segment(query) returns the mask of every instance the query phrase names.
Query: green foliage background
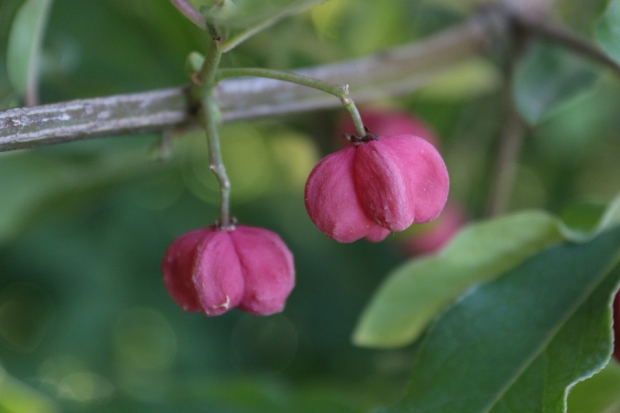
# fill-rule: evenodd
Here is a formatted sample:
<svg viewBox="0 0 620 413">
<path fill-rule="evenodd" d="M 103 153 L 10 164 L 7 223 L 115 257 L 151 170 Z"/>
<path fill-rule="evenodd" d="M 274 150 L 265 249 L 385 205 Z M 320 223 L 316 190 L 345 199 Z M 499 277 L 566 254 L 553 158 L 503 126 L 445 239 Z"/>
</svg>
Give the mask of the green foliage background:
<svg viewBox="0 0 620 413">
<path fill-rule="evenodd" d="M 178 234 L 212 223 L 217 217 L 217 186 L 207 167 L 206 143 L 199 132 L 172 132 L 170 157 L 162 163 L 158 135 L 116 137 L 0 154 L 0 410 L 10 412 L 338 412 L 364 412 L 395 404 L 404 394 L 419 343 L 391 351 L 353 347 L 350 339 L 360 314 L 385 275 L 408 260 L 401 242 L 418 229 L 390 237 L 385 243 L 340 245 L 326 238 L 312 225 L 303 208 L 303 188 L 307 174 L 321 156 L 340 147 L 333 132 L 344 111 L 335 109 L 222 127 L 223 152 L 232 182 L 233 214 L 244 224 L 267 227 L 279 233 L 296 256 L 297 285 L 283 314 L 259 319 L 234 310 L 218 319 L 184 313 L 168 298 L 158 269 L 165 249 Z M 611 74 L 563 52 L 534 46 L 523 59 L 514 86 L 517 103 L 532 126 L 526 137 L 510 211 L 538 208 L 563 216 L 574 227 L 585 227 L 620 190 L 619 83 Z M 50 102 L 185 85 L 184 61 L 187 53 L 205 47 L 200 33 L 165 0 L 54 0 L 41 55 L 41 102 Z M 299 16 L 284 20 L 223 57 L 223 65 L 290 69 L 352 58 L 428 36 L 464 19 L 475 5 L 461 0 L 332 0 Z M 436 129 L 452 180 L 451 201 L 461 205 L 473 221 L 483 217 L 495 146 L 502 124 L 501 70 L 494 60 L 475 59 L 420 91 L 401 99 L 383 100 L 376 104 L 407 109 L 428 121 Z M 11 86 L 6 72 L 7 41 L 12 21 L 23 0 L 0 1 L 0 110 L 18 104 L 20 97 Z M 594 35 L 606 2 L 559 1 L 555 16 L 585 35 Z M 600 397 L 583 391 L 576 405 L 594 405 L 618 389 L 618 374 L 612 365 L 604 378 L 610 391 Z M 608 16 L 605 34 L 615 21 Z M 539 96 L 541 82 L 549 87 Z"/>
</svg>

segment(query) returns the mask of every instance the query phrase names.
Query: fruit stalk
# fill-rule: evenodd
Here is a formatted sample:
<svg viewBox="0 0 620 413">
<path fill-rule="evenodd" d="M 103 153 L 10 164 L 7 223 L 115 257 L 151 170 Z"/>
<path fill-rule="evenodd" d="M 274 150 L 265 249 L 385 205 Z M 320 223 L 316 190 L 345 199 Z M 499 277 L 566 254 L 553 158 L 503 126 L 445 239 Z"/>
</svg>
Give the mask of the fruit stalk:
<svg viewBox="0 0 620 413">
<path fill-rule="evenodd" d="M 231 69 L 223 69 L 218 71 L 216 77 L 217 81 L 232 77 L 259 77 L 279 80 L 313 88 L 333 95 L 337 97 L 345 107 L 351 116 L 355 127 L 356 133 L 360 138 L 365 136 L 366 134 L 359 112 L 349 94 L 348 85 L 343 86 L 337 85 L 310 77 L 291 72 L 271 69 L 257 68 L 235 68 Z"/>
<path fill-rule="evenodd" d="M 220 206 L 219 227 L 223 229 L 229 229 L 234 227 L 230 215 L 230 183 L 222 158 L 218 133 L 217 130 L 217 125 L 221 116 L 213 95 L 213 88 L 216 82 L 216 73 L 222 54 L 218 47 L 219 36 L 213 26 L 209 25 L 207 27 L 208 37 L 210 41 L 204 61 L 198 75 L 197 84 L 195 84 L 194 93 L 195 97 L 201 102 L 200 119 L 206 134 L 208 146 L 210 170 L 214 173 L 218 180 L 220 187 Z"/>
</svg>

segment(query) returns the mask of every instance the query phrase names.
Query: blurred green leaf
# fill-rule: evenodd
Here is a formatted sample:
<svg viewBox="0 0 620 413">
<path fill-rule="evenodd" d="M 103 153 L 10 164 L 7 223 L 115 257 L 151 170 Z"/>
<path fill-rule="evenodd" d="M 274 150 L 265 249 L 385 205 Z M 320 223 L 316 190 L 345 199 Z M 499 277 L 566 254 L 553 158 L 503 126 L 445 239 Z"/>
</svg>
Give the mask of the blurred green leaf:
<svg viewBox="0 0 620 413">
<path fill-rule="evenodd" d="M 317 4 L 328 0 L 272 0 L 268 3 L 249 0 L 224 0 L 214 3 L 209 7 L 204 5 L 200 9 L 207 21 L 216 26 L 224 40 L 221 44 L 221 51 L 228 51 L 258 33 L 270 27 L 279 21 L 290 16 L 300 13 Z"/>
<path fill-rule="evenodd" d="M 598 225 L 586 228 L 592 232 L 582 232 L 580 227 L 568 228 L 556 217 L 544 212 L 523 212 L 471 225 L 462 230 L 439 255 L 412 260 L 391 273 L 377 291 L 362 314 L 353 335 L 354 343 L 361 346 L 389 348 L 407 345 L 419 337 L 425 327 L 438 312 L 474 284 L 492 279 L 513 268 L 540 250 L 564 240 L 584 241 L 620 222 L 620 196 L 610 204 L 605 213 L 599 215 Z"/>
<path fill-rule="evenodd" d="M 427 86 L 424 87 L 418 92 L 420 97 L 432 99 L 470 99 L 476 96 L 488 94 L 498 89 L 501 84 L 501 77 L 496 67 L 487 60 L 479 58 L 472 58 L 451 68 Z"/>
<path fill-rule="evenodd" d="M 612 58 L 618 62 L 620 62 L 620 0 L 611 0 L 597 27 L 596 34 L 597 39 L 602 47 Z"/>
<path fill-rule="evenodd" d="M 211 6 L 202 6 L 201 8 L 207 19 L 222 28 L 226 28 L 241 29 L 260 24 L 266 21 L 282 16 L 287 16 L 306 9 L 316 4 L 328 1 L 326 0 L 274 0 L 258 2 L 254 0 L 225 0 L 214 3 L 210 2 Z"/>
<path fill-rule="evenodd" d="M 59 407 L 50 399 L 42 393 L 32 388 L 10 376 L 1 366 L 0 369 L 0 411 L 4 413 L 56 413 L 60 412 Z"/>
<path fill-rule="evenodd" d="M 616 413 L 620 412 L 620 367 L 616 361 L 612 359 L 605 368 L 590 378 L 584 381 L 579 383 L 571 389 L 568 399 L 568 413 Z"/>
<path fill-rule="evenodd" d="M 557 219 L 543 212 L 525 212 L 471 225 L 461 231 L 440 255 L 413 260 L 391 273 L 380 287 L 363 313 L 354 332 L 353 340 L 356 345 L 374 347 L 396 347 L 408 344 L 415 340 L 435 314 L 473 284 L 496 277 L 545 247 L 561 241 L 562 236 Z"/>
<path fill-rule="evenodd" d="M 9 36 L 7 51 L 7 66 L 9 79 L 18 93 L 25 93 L 35 80 L 38 75 L 38 67 L 44 33 L 50 8 L 53 0 L 27 0 L 20 8 L 13 22 Z"/>
<path fill-rule="evenodd" d="M 476 413 L 481 412 L 563 412 L 566 408 L 567 388 L 602 368 L 607 363 L 612 351 L 610 302 L 620 276 L 620 267 L 610 271 L 616 263 L 620 246 L 620 229 L 616 228 L 605 232 L 584 244 L 564 243 L 544 250 L 500 278 L 473 290 L 442 315 L 430 329 L 419 350 L 406 397 L 395 406 L 384 410 L 385 413 L 446 412 Z"/>
<path fill-rule="evenodd" d="M 523 117 L 532 125 L 536 124 L 550 112 L 579 94 L 591 86 L 597 77 L 596 72 L 586 63 L 574 55 L 560 48 L 541 43 L 534 46 L 529 52 L 525 59 L 517 65 L 513 86 L 513 93 L 517 108 Z"/>
<path fill-rule="evenodd" d="M 6 153 L 0 156 L 0 192 L 5 193 L 0 210 L 0 243 L 4 243 L 41 215 L 48 215 L 52 212 L 76 205 L 92 196 L 96 196 L 101 191 L 112 186 L 175 166 L 174 162 L 155 164 L 147 160 L 147 151 L 143 148 L 129 150 L 125 145 L 126 151 L 114 151 L 108 156 L 96 156 L 92 158 L 86 156 L 82 159 L 74 159 L 70 156 L 62 156 L 58 158 L 42 156 L 36 152 L 22 152 Z"/>
</svg>

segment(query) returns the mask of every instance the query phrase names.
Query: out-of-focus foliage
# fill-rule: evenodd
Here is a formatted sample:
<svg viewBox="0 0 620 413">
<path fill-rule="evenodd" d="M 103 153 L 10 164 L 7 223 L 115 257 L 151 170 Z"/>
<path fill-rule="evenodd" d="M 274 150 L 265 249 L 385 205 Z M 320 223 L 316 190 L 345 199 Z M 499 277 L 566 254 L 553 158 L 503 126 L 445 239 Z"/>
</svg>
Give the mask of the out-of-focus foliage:
<svg viewBox="0 0 620 413">
<path fill-rule="evenodd" d="M 605 51 L 616 61 L 620 62 L 620 46 L 617 41 L 620 34 L 620 1 L 616 0 L 611 0 L 597 27 L 596 36 Z"/>
<path fill-rule="evenodd" d="M 171 131 L 163 146 L 158 135 L 107 138 L 0 155 L 0 361 L 3 371 L 0 383 L 0 406 L 10 411 L 125 412 L 366 412 L 396 403 L 403 394 L 419 344 L 390 351 L 355 348 L 349 341 L 358 316 L 385 275 L 405 262 L 396 236 L 378 244 L 337 244 L 323 236 L 309 221 L 303 206 L 303 184 L 317 158 L 337 148 L 333 125 L 344 111 L 335 109 L 222 126 L 222 148 L 232 183 L 233 214 L 244 224 L 266 227 L 279 233 L 295 254 L 298 283 L 282 315 L 258 319 L 235 310 L 217 319 L 181 312 L 166 294 L 158 267 L 166 247 L 180 233 L 213 223 L 217 217 L 217 186 L 207 167 L 206 142 L 199 131 Z M 191 51 L 205 49 L 203 35 L 166 0 L 54 0 L 42 46 L 40 97 L 43 103 L 176 86 L 187 83 L 183 62 Z M 510 209 L 545 208 L 586 229 L 598 218 L 598 211 L 620 191 L 619 130 L 620 90 L 617 79 L 606 73 L 571 97 L 561 82 L 553 83 L 555 98 L 538 101 L 537 88 L 516 91 L 537 107 L 537 124 L 527 131 Z M 283 20 L 248 40 L 223 58 L 223 66 L 254 66 L 285 69 L 335 62 L 426 37 L 461 21 L 477 3 L 447 0 L 331 0 L 303 14 Z M 409 96 L 374 103 L 413 111 L 430 123 L 438 133 L 451 178 L 451 201 L 460 203 L 477 220 L 483 216 L 493 155 L 504 118 L 501 70 L 483 59 Z M 11 25 L 23 0 L 0 0 L 0 109 L 20 103 L 7 78 L 7 42 Z M 553 16 L 590 35 L 605 9 L 604 1 L 561 0 Z M 540 64 L 534 80 L 553 79 L 557 66 Z M 559 74 L 571 73 L 575 57 L 562 51 L 568 61 Z M 580 405 L 604 396 L 580 393 Z M 160 162 L 161 147 L 169 147 L 170 159 Z M 575 203 L 594 207 L 562 210 Z M 510 302 L 499 302 L 508 313 Z"/>
<path fill-rule="evenodd" d="M 26 0 L 19 10 L 11 24 L 11 29 L 8 41 L 7 52 L 7 66 L 9 78 L 15 90 L 20 94 L 24 94 L 38 77 L 40 55 L 44 32 L 52 0 Z"/>
<path fill-rule="evenodd" d="M 573 54 L 562 49 L 545 44 L 538 44 L 529 51 L 528 55 L 517 68 L 513 85 L 513 91 L 516 105 L 523 117 L 531 124 L 536 124 L 549 112 L 561 104 L 582 92 L 592 85 L 596 78 L 596 72 L 588 65 Z"/>
</svg>

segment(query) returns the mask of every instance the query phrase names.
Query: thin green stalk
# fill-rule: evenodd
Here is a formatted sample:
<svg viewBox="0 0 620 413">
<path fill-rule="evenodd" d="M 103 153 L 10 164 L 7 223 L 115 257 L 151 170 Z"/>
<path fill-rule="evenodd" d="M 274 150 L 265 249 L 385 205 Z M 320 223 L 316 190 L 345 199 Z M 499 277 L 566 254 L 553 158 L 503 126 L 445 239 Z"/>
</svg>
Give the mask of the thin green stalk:
<svg viewBox="0 0 620 413">
<path fill-rule="evenodd" d="M 293 83 L 317 89 L 336 96 L 342 103 L 349 112 L 353 120 L 358 137 L 362 138 L 366 136 L 366 132 L 362 121 L 358 111 L 353 101 L 349 96 L 348 85 L 342 86 L 333 84 L 317 79 L 301 75 L 291 72 L 259 68 L 234 68 L 230 69 L 222 69 L 217 71 L 216 80 L 219 81 L 226 78 L 235 77 L 258 77 L 269 78 Z"/>
<path fill-rule="evenodd" d="M 202 103 L 201 119 L 206 133 L 208 146 L 210 170 L 214 173 L 218 180 L 220 188 L 220 213 L 218 226 L 222 229 L 231 229 L 234 225 L 231 219 L 230 212 L 230 183 L 222 158 L 218 133 L 217 128 L 217 106 L 212 95 L 210 94 L 203 98 Z"/>
<path fill-rule="evenodd" d="M 220 187 L 220 213 L 218 225 L 220 229 L 231 229 L 235 226 L 230 217 L 230 182 L 223 164 L 217 127 L 220 117 L 219 110 L 217 105 L 213 96 L 213 88 L 216 82 L 216 74 L 220 59 L 222 54 L 218 48 L 219 36 L 213 26 L 207 25 L 207 31 L 209 34 L 210 43 L 205 56 L 203 64 L 199 72 L 199 84 L 195 85 L 194 94 L 201 104 L 200 118 L 206 133 L 209 155 L 210 170 L 214 173 L 218 180 Z"/>
</svg>

